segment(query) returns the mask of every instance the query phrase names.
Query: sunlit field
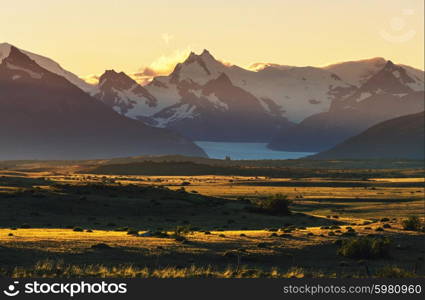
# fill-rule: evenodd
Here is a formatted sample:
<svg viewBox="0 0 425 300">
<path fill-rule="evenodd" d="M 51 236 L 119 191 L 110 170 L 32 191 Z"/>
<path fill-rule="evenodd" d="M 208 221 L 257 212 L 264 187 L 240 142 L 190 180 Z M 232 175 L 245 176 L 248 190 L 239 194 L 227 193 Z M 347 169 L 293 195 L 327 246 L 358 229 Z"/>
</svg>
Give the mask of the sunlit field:
<svg viewBox="0 0 425 300">
<path fill-rule="evenodd" d="M 424 178 L 421 169 L 385 169 L 377 171 L 346 170 L 341 177 L 336 170 L 322 177 L 313 169 L 314 177 L 302 176 L 294 169 L 294 177 L 247 176 L 233 175 L 210 175 L 176 176 L 104 174 L 87 172 L 92 166 L 71 162 L 66 164 L 20 163 L 4 166 L 0 171 L 0 275 L 16 277 L 155 277 L 163 278 L 204 277 L 232 278 L 247 277 L 413 277 L 425 275 L 424 250 L 417 246 L 424 241 Z M 289 214 L 258 209 L 266 199 L 275 199 L 289 203 Z M 417 223 L 405 223 L 409 217 Z"/>
</svg>

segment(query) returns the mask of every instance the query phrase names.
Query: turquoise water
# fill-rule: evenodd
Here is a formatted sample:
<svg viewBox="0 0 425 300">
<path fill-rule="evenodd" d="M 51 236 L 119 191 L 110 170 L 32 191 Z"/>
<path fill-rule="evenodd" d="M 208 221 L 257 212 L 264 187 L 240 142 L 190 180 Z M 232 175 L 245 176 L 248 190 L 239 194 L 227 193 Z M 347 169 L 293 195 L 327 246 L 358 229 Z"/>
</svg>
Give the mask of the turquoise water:
<svg viewBox="0 0 425 300">
<path fill-rule="evenodd" d="M 310 152 L 294 152 L 276 151 L 268 149 L 266 143 L 240 143 L 218 142 L 212 142 L 198 141 L 194 142 L 203 149 L 207 153 L 210 158 L 223 159 L 227 156 L 234 160 L 251 160 L 274 159 L 295 159 L 305 157 L 316 153 Z"/>
</svg>

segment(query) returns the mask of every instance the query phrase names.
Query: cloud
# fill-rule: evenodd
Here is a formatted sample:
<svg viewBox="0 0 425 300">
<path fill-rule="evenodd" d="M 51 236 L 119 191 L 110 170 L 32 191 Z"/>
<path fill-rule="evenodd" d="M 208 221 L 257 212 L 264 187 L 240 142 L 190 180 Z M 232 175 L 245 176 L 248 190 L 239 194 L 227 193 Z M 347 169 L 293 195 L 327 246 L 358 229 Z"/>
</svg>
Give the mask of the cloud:
<svg viewBox="0 0 425 300">
<path fill-rule="evenodd" d="M 93 85 L 97 85 L 99 81 L 100 77 L 99 75 L 94 74 L 90 74 L 85 76 L 80 76 L 80 78 L 89 84 Z"/>
<path fill-rule="evenodd" d="M 183 49 L 178 49 L 168 54 L 164 54 L 156 59 L 150 64 L 141 68 L 135 73 L 127 73 L 127 75 L 140 84 L 144 85 L 150 82 L 154 77 L 158 76 L 162 76 L 169 75 L 174 69 L 177 64 L 185 61 L 190 54 L 194 50 L 190 46 Z M 91 74 L 89 75 L 79 77 L 90 84 L 97 85 L 101 75 Z"/>
<path fill-rule="evenodd" d="M 174 36 L 171 35 L 167 33 L 165 33 L 161 35 L 161 37 L 165 44 L 168 46 L 171 40 L 174 39 Z"/>
<path fill-rule="evenodd" d="M 174 69 L 177 64 L 185 61 L 192 51 L 192 47 L 187 47 L 184 49 L 178 49 L 167 55 L 163 55 L 158 58 L 152 62 L 149 66 L 140 68 L 139 72 L 132 74 L 133 79 L 140 83 L 145 83 L 151 79 L 156 76 L 160 76 L 169 75 Z"/>
</svg>

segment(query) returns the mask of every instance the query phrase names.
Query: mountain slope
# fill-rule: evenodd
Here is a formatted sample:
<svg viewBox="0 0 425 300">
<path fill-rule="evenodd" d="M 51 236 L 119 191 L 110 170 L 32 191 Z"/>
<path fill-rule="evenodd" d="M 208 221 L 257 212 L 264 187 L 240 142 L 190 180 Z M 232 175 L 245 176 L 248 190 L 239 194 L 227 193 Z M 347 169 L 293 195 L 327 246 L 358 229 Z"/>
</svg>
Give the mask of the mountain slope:
<svg viewBox="0 0 425 300">
<path fill-rule="evenodd" d="M 330 65 L 322 68 L 336 74 L 345 81 L 355 86 L 359 87 L 383 68 L 387 62 L 384 58 L 380 57 L 375 58 L 362 60 L 344 62 Z"/>
<path fill-rule="evenodd" d="M 158 79 L 169 88 L 174 84 L 185 81 L 200 85 L 204 85 L 209 81 L 216 79 L 222 73 L 226 74 L 234 85 L 250 93 L 262 101 L 263 105 L 267 108 L 266 102 L 271 102 L 280 107 L 283 116 L 292 122 L 297 122 L 313 114 L 328 111 L 331 101 L 351 92 L 353 87 L 343 81 L 334 74 L 320 68 L 308 67 L 274 67 L 270 64 L 265 68 L 257 72 L 244 69 L 234 65 L 228 66 L 217 60 L 205 49 L 201 55 L 191 53 L 186 61 L 177 65 L 175 69 L 169 76 Z M 150 92 L 156 96 L 154 90 Z"/>
<path fill-rule="evenodd" d="M 72 73 L 68 71 L 63 69 L 59 64 L 49 58 L 39 55 L 20 49 L 18 50 L 26 55 L 40 66 L 45 69 L 49 71 L 65 78 L 70 82 L 78 87 L 84 91 L 88 93 L 94 93 L 95 87 L 87 83 Z M 8 57 L 13 46 L 7 43 L 0 43 L 0 64 L 4 58 Z"/>
<path fill-rule="evenodd" d="M 424 109 L 424 94 L 423 82 L 411 76 L 405 68 L 395 65 L 389 61 L 384 67 L 369 79 L 351 95 L 333 101 L 330 110 L 324 113 L 312 115 L 293 128 L 280 132 L 268 146 L 273 149 L 291 151 L 320 152 L 331 148 L 346 139 L 361 132 L 371 126 L 383 121 L 400 116 L 419 112 Z"/>
<path fill-rule="evenodd" d="M 153 96 L 144 88 L 131 78 L 122 72 L 118 73 L 113 70 L 107 70 L 99 79 L 99 92 L 94 96 L 118 112 L 129 117 L 136 119 L 144 114 L 148 115 L 150 112 L 154 112 L 157 110 L 158 100 Z"/>
<path fill-rule="evenodd" d="M 280 116 L 278 106 L 271 102 L 267 111 L 264 107 L 264 103 L 248 92 L 234 85 L 226 74 L 222 73 L 219 77 L 207 82 L 204 86 L 186 85 L 181 82 L 178 86 L 181 98 L 179 102 L 156 113 L 153 118 L 160 125 L 167 124 L 167 127 L 177 131 L 195 140 L 224 141 L 240 142 L 255 141 L 266 142 L 281 128 L 288 128 L 294 125 Z"/>
<path fill-rule="evenodd" d="M 168 76 L 155 78 L 149 85 L 142 87 L 123 73 L 119 73 L 109 71 L 102 75 L 99 86 L 99 92 L 96 97 L 126 116 L 143 121 L 153 126 L 173 129 L 192 139 L 216 141 L 252 141 L 267 142 L 282 128 L 290 128 L 294 124 L 282 116 L 283 111 L 279 105 L 269 98 L 259 98 L 248 91 L 234 84 L 227 74 L 220 70 L 228 70 L 222 63 L 214 59 L 209 52 L 205 51 L 202 55 L 191 54 L 185 62 L 176 66 L 174 71 Z"/>
<path fill-rule="evenodd" d="M 336 99 L 354 92 L 355 87 L 344 82 L 336 75 L 320 68 L 306 67 L 302 68 L 292 67 L 280 67 L 268 64 L 258 72 L 224 64 L 213 57 L 209 51 L 205 50 L 199 55 L 193 53 L 182 63 L 178 64 L 169 76 L 156 77 L 151 83 L 143 87 L 146 91 L 136 96 L 132 89 L 141 89 L 126 75 L 128 83 L 124 88 L 116 84 L 107 85 L 101 80 L 98 88 L 100 92 L 96 97 L 126 116 L 143 121 L 157 127 L 171 128 L 193 139 L 216 141 L 236 141 L 267 142 L 281 130 L 286 130 L 293 127 L 294 123 L 314 114 L 328 111 L 332 102 Z M 102 77 L 107 78 L 112 76 L 106 73 Z"/>
<path fill-rule="evenodd" d="M 424 159 L 424 120 L 425 116 L 423 111 L 422 113 L 415 114 L 401 117 L 380 123 L 370 128 L 358 135 L 350 138 L 344 142 L 327 151 L 323 152 L 311 157 L 314 159 L 378 159 L 393 158 L 397 159 L 401 158 L 408 159 Z"/>
<path fill-rule="evenodd" d="M 200 156 L 205 156 L 204 152 L 191 142 L 178 135 L 162 129 L 152 128 L 141 123 L 127 118 L 115 112 L 99 101 L 93 98 L 63 77 L 44 69 L 28 56 L 16 48 L 12 46 L 6 56 L 3 51 L 0 67 L 0 159 L 60 159 L 105 158 L 119 156 L 130 156 L 144 154 L 177 154 Z"/>
</svg>

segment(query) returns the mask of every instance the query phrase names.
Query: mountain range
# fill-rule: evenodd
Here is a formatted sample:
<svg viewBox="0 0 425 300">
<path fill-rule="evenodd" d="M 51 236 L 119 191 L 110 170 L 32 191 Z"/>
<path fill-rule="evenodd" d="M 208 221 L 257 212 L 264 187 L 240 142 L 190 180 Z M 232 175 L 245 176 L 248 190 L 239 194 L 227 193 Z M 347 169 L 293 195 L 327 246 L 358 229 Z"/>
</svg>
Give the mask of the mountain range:
<svg viewBox="0 0 425 300">
<path fill-rule="evenodd" d="M 126 116 L 144 121 L 154 126 L 171 128 L 195 140 L 267 142 L 281 130 L 292 128 L 296 122 L 312 114 L 328 110 L 333 99 L 337 98 L 352 90 L 352 86 L 342 81 L 335 75 L 325 70 L 311 67 L 300 68 L 294 67 L 289 68 L 267 67 L 257 72 L 225 64 L 214 58 L 209 51 L 205 50 L 200 54 L 191 53 L 184 62 L 177 64 L 171 75 L 154 78 L 152 82 L 144 87 L 143 93 L 134 93 L 135 89 L 141 90 L 139 86 L 127 76 L 128 83 L 125 87 L 111 82 L 117 78 L 109 71 L 102 75 L 98 88 L 100 92 L 97 97 Z"/>
<path fill-rule="evenodd" d="M 345 62 L 320 68 L 310 67 L 296 67 L 266 63 L 257 63 L 246 69 L 233 65 L 225 64 L 214 58 L 209 51 L 205 50 L 200 54 L 191 53 L 183 63 L 177 64 L 171 75 L 154 78 L 151 83 L 143 87 L 122 72 L 119 81 L 115 71 L 108 71 L 103 74 L 98 87 L 99 92 L 96 97 L 109 105 L 117 111 L 131 118 L 141 120 L 153 126 L 170 128 L 194 140 L 219 141 L 231 141 L 270 142 L 269 147 L 276 150 L 307 152 L 315 152 L 327 149 L 377 123 L 395 117 L 423 110 L 424 72 L 405 65 L 396 65 L 382 58 Z M 126 77 L 126 84 L 119 83 Z"/>
<path fill-rule="evenodd" d="M 121 156 L 131 156 L 143 154 L 179 154 L 195 156 L 206 156 L 203 150 L 198 147 L 189 140 L 169 130 L 150 127 L 138 121 L 127 118 L 113 111 L 105 104 L 89 95 L 91 88 L 75 76 L 64 70 L 57 64 L 48 59 L 28 53 L 8 44 L 0 44 L 0 159 L 70 159 L 107 158 Z"/>
<path fill-rule="evenodd" d="M 424 87 L 423 74 L 413 69 L 393 64 L 390 60 L 381 69 L 377 68 L 377 72 L 366 78 L 362 76 L 359 87 L 355 89 L 353 93 L 333 101 L 329 111 L 310 116 L 289 130 L 282 130 L 272 141 L 269 146 L 272 149 L 290 151 L 304 151 L 317 152 L 329 149 L 348 138 L 355 135 L 380 122 L 401 116 L 420 112 L 424 110 Z"/>
<path fill-rule="evenodd" d="M 206 154 L 190 140 L 237 142 L 268 142 L 270 149 L 305 152 L 316 152 L 325 151 L 383 121 L 424 111 L 424 71 L 404 65 L 397 65 L 382 58 L 345 62 L 322 67 L 298 67 L 268 63 L 256 63 L 247 69 L 223 63 L 206 50 L 199 54 L 191 53 L 184 62 L 177 64 L 169 75 L 156 77 L 147 85 L 142 86 L 125 73 L 108 70 L 101 76 L 97 85 L 88 84 L 50 59 L 6 44 L 0 44 L 0 138 L 3 142 L 0 159 L 43 158 L 83 158 L 125 156 L 145 154 L 179 154 L 201 156 Z"/>
</svg>

